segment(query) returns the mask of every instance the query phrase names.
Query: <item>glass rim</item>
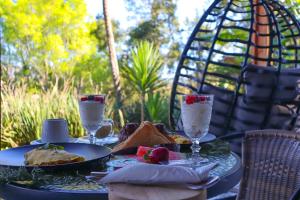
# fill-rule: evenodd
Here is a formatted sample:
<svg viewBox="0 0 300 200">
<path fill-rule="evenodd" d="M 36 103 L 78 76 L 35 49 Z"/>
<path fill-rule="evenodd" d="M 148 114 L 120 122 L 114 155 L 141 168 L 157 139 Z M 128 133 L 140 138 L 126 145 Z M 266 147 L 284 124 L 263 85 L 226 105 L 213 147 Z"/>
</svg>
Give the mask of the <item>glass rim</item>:
<svg viewBox="0 0 300 200">
<path fill-rule="evenodd" d="M 182 103 L 188 104 L 199 103 L 203 103 L 201 104 L 206 103 L 213 102 L 214 98 L 214 95 L 212 94 L 192 94 L 188 95 L 189 94 L 185 95 L 182 95 Z"/>
<path fill-rule="evenodd" d="M 106 95 L 104 94 L 79 94 L 77 98 L 79 102 L 92 101 L 96 101 L 100 103 L 105 104 L 106 99 Z"/>
<path fill-rule="evenodd" d="M 48 118 L 43 120 L 45 121 L 43 122 L 48 121 L 68 121 L 66 119 L 62 118 Z"/>
<path fill-rule="evenodd" d="M 78 94 L 78 97 L 87 96 L 85 97 L 92 96 L 98 96 L 105 97 L 108 95 L 106 94 Z"/>
<path fill-rule="evenodd" d="M 182 95 L 182 96 L 185 101 L 186 97 L 190 96 L 193 97 L 198 97 L 196 98 L 201 97 L 205 97 L 205 100 L 213 100 L 214 99 L 214 95 L 212 94 L 185 94 L 187 95 Z M 207 98 L 208 97 L 210 98 Z"/>
<path fill-rule="evenodd" d="M 184 96 L 214 96 L 214 94 L 183 94 L 185 95 L 181 95 Z"/>
</svg>

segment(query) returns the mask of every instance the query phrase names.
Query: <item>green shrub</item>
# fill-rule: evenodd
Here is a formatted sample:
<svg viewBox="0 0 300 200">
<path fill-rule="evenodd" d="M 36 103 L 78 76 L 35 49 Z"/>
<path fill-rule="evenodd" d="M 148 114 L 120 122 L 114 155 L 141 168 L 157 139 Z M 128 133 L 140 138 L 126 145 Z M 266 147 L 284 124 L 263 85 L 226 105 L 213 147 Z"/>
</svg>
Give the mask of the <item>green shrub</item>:
<svg viewBox="0 0 300 200">
<path fill-rule="evenodd" d="M 149 94 L 145 104 L 147 112 L 147 114 L 152 122 L 156 122 L 163 123 L 166 125 L 168 125 L 168 121 L 169 99 L 167 96 L 164 96 L 159 92 L 153 94 Z"/>
<path fill-rule="evenodd" d="M 78 109 L 77 96 L 76 90 L 67 84 L 60 90 L 56 84 L 52 89 L 45 92 L 41 91 L 37 94 L 29 93 L 25 84 L 20 86 L 14 87 L 2 84 L 1 92 L 2 96 L 1 103 L 1 118 L 2 116 L 1 126 L 2 148 L 13 147 L 26 144 L 35 139 L 40 138 L 42 125 L 43 121 L 48 118 L 63 118 L 67 120 L 70 134 L 75 137 L 84 135 L 84 131 L 81 125 Z"/>
<path fill-rule="evenodd" d="M 85 132 L 81 124 L 78 108 L 78 104 L 77 100 L 78 92 L 72 81 L 64 81 L 60 80 L 46 91 L 36 89 L 26 84 L 22 81 L 12 84 L 8 84 L 4 81 L 2 82 L 1 95 L 1 147 L 4 148 L 14 147 L 28 144 L 33 140 L 40 138 L 43 121 L 48 118 L 65 118 L 68 122 L 69 133 L 74 137 L 84 136 Z M 145 104 L 146 110 L 145 120 L 156 122 L 162 122 L 168 125 L 168 94 L 160 93 L 147 96 Z M 140 122 L 140 111 L 139 99 L 136 93 L 126 93 L 126 101 L 124 101 L 124 122 Z M 108 94 L 107 98 L 106 118 L 113 118 L 116 114 L 114 106 L 114 99 L 112 94 L 107 91 L 102 92 Z M 80 90 L 82 91 L 94 91 L 91 93 L 103 93 L 95 87 Z M 116 133 L 122 127 L 123 123 L 115 121 L 115 125 Z"/>
</svg>

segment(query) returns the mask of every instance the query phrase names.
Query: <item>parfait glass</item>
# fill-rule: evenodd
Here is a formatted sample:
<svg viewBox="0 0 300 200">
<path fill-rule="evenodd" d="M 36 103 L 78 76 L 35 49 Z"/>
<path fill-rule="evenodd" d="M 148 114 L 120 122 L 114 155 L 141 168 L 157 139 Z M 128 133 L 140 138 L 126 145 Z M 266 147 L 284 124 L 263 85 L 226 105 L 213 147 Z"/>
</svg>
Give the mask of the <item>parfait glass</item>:
<svg viewBox="0 0 300 200">
<path fill-rule="evenodd" d="M 192 167 L 196 167 L 202 163 L 209 161 L 201 157 L 200 154 L 200 150 L 201 148 L 199 144 L 202 137 L 208 133 L 209 126 L 211 118 L 213 101 L 214 95 L 185 95 L 181 104 L 181 116 L 183 124 L 183 128 L 186 135 L 191 139 L 192 143 L 191 149 L 192 153 L 190 160 Z"/>
<path fill-rule="evenodd" d="M 79 100 L 78 99 L 80 116 L 83 127 L 85 128 L 88 133 L 90 144 L 96 144 L 96 138 L 95 136 L 98 129 L 101 128 L 103 121 L 104 117 L 105 101 L 105 95 L 80 95 Z"/>
</svg>

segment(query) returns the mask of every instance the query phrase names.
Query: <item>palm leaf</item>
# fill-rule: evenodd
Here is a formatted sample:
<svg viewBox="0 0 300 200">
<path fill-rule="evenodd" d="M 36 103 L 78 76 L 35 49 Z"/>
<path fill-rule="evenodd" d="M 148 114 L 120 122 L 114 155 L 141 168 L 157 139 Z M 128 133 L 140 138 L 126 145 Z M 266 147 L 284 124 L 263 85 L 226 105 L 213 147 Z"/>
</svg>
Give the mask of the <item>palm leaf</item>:
<svg viewBox="0 0 300 200">
<path fill-rule="evenodd" d="M 155 90 L 162 86 L 161 80 L 160 79 L 159 72 L 162 66 L 162 60 L 159 54 L 158 48 L 157 50 L 152 43 L 146 42 L 141 42 L 138 46 L 131 51 L 132 57 L 132 66 L 126 66 L 121 68 L 122 75 L 127 79 L 138 92 L 145 93 Z"/>
</svg>

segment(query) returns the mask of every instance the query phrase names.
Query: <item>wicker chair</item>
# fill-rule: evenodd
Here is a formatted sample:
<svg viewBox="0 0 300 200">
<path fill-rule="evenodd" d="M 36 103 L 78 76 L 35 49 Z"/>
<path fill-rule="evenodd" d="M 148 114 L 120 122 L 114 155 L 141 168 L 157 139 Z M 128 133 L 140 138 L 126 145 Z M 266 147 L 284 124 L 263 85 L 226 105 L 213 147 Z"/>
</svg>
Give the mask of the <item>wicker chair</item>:
<svg viewBox="0 0 300 200">
<path fill-rule="evenodd" d="M 248 131 L 243 142 L 243 174 L 240 186 L 240 190 L 237 199 L 240 200 L 282 200 L 295 199 L 299 198 L 299 191 L 297 191 L 300 187 L 300 135 L 294 132 L 279 130 L 261 130 L 257 131 Z"/>
<path fill-rule="evenodd" d="M 300 126 L 300 96 L 296 89 L 297 81 L 300 77 L 300 56 L 299 52 L 300 42 L 300 24 L 293 14 L 278 1 L 270 0 L 215 0 L 203 15 L 193 31 L 183 51 L 175 74 L 170 101 L 170 124 L 174 129 L 181 130 L 180 101 L 182 95 L 193 93 L 205 93 L 214 94 L 213 113 L 209 131 L 220 137 L 226 136 L 232 133 L 242 133 L 249 130 L 272 129 L 278 129 L 293 130 Z M 241 138 L 236 143 L 232 142 L 234 150 L 241 151 Z M 226 138 L 234 138 L 230 136 Z"/>
</svg>

